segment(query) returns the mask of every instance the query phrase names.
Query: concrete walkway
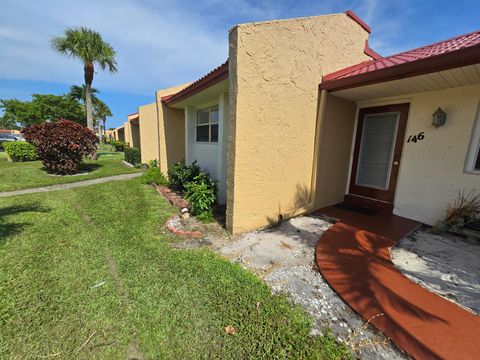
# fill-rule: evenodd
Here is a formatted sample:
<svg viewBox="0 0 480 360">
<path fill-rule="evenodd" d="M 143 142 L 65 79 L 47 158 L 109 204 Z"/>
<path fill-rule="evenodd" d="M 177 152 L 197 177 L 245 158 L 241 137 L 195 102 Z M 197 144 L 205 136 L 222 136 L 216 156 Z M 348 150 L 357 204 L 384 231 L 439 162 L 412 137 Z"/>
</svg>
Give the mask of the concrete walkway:
<svg viewBox="0 0 480 360">
<path fill-rule="evenodd" d="M 114 181 L 125 180 L 135 178 L 140 176 L 144 173 L 141 172 L 137 173 L 132 173 L 106 177 L 89 180 L 80 181 L 71 183 L 54 185 L 43 187 L 28 189 L 19 190 L 6 192 L 0 192 L 0 198 L 13 196 L 45 192 L 68 189 L 93 185 Z"/>
<path fill-rule="evenodd" d="M 340 220 L 320 237 L 316 250 L 316 259 L 322 273 L 328 282 L 347 303 L 358 313 L 416 359 L 478 359 L 480 352 L 479 334 L 480 330 L 480 318 L 453 303 L 434 294 L 408 279 L 395 268 L 390 258 L 389 248 L 416 228 L 417 224 L 410 220 L 390 214 L 380 214 L 369 216 L 331 207 L 318 211 Z"/>
</svg>

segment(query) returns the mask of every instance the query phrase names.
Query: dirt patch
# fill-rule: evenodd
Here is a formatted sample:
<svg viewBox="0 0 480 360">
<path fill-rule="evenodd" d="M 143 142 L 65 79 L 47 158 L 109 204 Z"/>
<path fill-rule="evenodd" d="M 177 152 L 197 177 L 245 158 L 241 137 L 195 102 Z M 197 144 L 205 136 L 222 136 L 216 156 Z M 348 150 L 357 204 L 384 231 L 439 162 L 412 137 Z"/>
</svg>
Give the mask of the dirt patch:
<svg viewBox="0 0 480 360">
<path fill-rule="evenodd" d="M 273 292 L 286 294 L 296 303 L 301 305 L 315 319 L 312 334 L 322 334 L 325 328 L 329 328 L 338 339 L 348 345 L 356 357 L 367 359 L 405 359 L 409 357 L 381 334 L 358 316 L 330 287 L 317 268 L 314 260 L 315 246 L 319 238 L 332 224 L 324 218 L 313 216 L 305 216 L 288 220 L 273 228 L 253 232 L 245 234 L 239 238 L 218 243 L 212 246 L 216 251 L 259 275 L 271 288 Z"/>
<path fill-rule="evenodd" d="M 180 241 L 171 243 L 171 247 L 178 249 L 190 249 L 213 246 L 215 243 L 224 241 L 230 238 L 228 233 L 220 224 L 216 222 L 205 224 L 199 221 L 194 217 L 190 216 L 186 217 L 181 217 L 180 215 L 169 219 L 170 223 L 174 222 L 176 227 L 184 233 L 173 232 L 185 238 L 183 241 Z M 200 237 L 195 235 L 200 234 Z M 167 229 L 168 227 L 168 220 L 167 222 Z"/>
<path fill-rule="evenodd" d="M 441 296 L 478 315 L 480 314 L 480 261 L 480 245 L 469 242 L 461 237 L 449 234 L 441 235 L 432 234 L 429 228 L 425 227 L 415 232 L 399 242 L 391 250 L 392 260 L 397 269 L 410 279 L 425 288 Z"/>
<path fill-rule="evenodd" d="M 139 345 L 138 340 L 133 340 L 129 345 L 127 351 L 127 359 L 130 360 L 144 360 L 145 358 L 141 352 L 139 350 Z"/>
</svg>

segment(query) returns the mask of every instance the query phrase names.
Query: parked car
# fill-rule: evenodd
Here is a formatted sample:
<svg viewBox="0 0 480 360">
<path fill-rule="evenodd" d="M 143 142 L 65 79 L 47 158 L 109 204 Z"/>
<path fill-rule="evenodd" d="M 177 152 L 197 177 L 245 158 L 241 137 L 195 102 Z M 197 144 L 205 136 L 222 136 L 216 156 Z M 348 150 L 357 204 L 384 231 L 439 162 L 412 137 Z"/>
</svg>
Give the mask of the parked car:
<svg viewBox="0 0 480 360">
<path fill-rule="evenodd" d="M 4 149 L 3 148 L 2 144 L 5 142 L 24 141 L 25 141 L 25 138 L 20 134 L 2 133 L 0 133 L 0 149 Z"/>
</svg>

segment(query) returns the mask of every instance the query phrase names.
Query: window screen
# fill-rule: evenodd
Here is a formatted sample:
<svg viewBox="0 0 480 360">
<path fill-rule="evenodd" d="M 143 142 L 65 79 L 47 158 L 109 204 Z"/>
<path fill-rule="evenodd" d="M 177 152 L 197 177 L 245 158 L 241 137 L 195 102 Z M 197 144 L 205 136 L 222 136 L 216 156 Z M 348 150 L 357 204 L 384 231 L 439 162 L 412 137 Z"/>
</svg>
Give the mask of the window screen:
<svg viewBox="0 0 480 360">
<path fill-rule="evenodd" d="M 363 126 L 361 144 L 357 170 L 357 185 L 383 189 L 387 189 L 388 187 L 396 136 L 399 113 L 388 113 L 386 114 L 370 114 L 365 116 Z"/>
</svg>

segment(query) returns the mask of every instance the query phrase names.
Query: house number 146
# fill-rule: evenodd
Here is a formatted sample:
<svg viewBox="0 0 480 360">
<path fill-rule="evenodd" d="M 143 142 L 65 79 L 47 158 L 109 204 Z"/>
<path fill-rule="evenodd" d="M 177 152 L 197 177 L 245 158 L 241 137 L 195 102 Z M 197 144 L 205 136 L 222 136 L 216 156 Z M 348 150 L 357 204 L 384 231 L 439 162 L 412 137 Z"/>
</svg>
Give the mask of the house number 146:
<svg viewBox="0 0 480 360">
<path fill-rule="evenodd" d="M 415 135 L 410 135 L 408 138 L 407 143 L 414 142 L 412 143 L 416 143 L 418 141 L 424 140 L 425 137 L 424 132 L 421 132 Z"/>
</svg>

